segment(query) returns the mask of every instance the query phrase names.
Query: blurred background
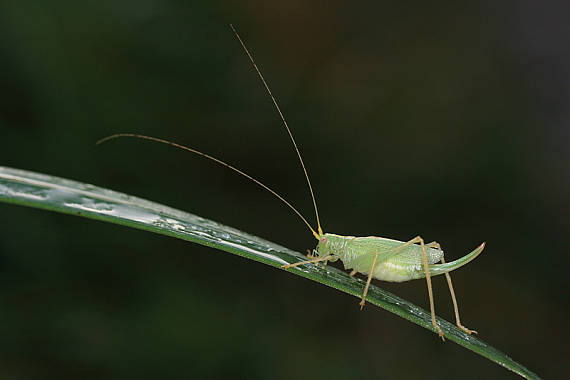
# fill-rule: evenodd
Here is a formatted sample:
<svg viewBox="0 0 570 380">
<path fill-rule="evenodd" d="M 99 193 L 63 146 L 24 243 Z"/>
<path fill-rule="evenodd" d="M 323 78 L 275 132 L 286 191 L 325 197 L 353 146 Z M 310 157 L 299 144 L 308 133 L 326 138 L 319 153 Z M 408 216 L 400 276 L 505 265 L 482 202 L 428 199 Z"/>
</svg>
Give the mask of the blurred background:
<svg viewBox="0 0 570 380">
<path fill-rule="evenodd" d="M 449 259 L 458 258 L 486 240 L 485 253 L 453 276 L 464 324 L 479 331 L 481 338 L 547 379 L 568 376 L 570 300 L 568 296 L 570 259 L 568 218 L 570 207 L 569 50 L 568 5 L 564 2 L 392 2 L 296 1 L 200 2 L 148 0 L 87 2 L 4 0 L 0 5 L 0 164 L 86 182 L 152 200 L 229 225 L 301 252 L 314 247 L 314 239 L 291 211 L 254 185 L 227 170 L 183 152 L 161 145 L 126 139 L 95 147 L 95 141 L 111 133 L 134 132 L 165 138 L 202 150 L 238 166 L 280 192 L 313 221 L 310 199 L 297 159 L 275 110 L 228 24 L 234 23 L 254 55 L 288 119 L 311 174 L 325 231 L 342 234 L 375 235 L 407 240 L 418 234 L 441 243 Z M 101 378 L 391 378 L 509 379 L 517 376 L 454 343 L 442 344 L 436 335 L 376 307 L 359 310 L 357 299 L 291 274 L 212 249 L 115 225 L 0 203 L 0 377 L 4 379 Z M 375 283 L 425 308 L 429 307 L 423 280 L 400 284 Z M 443 278 L 435 278 L 436 313 L 453 321 L 452 304 Z"/>
</svg>

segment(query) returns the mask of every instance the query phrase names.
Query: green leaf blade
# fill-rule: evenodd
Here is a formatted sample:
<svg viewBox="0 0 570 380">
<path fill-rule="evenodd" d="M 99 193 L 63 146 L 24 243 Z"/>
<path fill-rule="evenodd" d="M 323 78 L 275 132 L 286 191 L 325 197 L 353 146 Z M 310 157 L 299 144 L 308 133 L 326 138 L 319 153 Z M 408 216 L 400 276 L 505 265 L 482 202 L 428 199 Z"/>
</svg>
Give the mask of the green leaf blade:
<svg viewBox="0 0 570 380">
<path fill-rule="evenodd" d="M 156 203 L 110 190 L 62 178 L 15 169 L 0 166 L 0 201 L 80 216 L 149 231 L 212 247 L 257 261 L 278 268 L 285 264 L 292 263 L 306 259 L 302 254 L 257 237 L 197 216 Z M 452 324 L 438 317 L 438 322 L 445 334 L 446 339 L 453 341 L 528 379 L 538 379 L 538 376 L 500 351 L 490 346 L 478 338 L 467 334 Z M 368 290 L 367 302 L 378 306 L 434 332 L 429 312 L 372 284 Z M 311 265 L 304 265 L 288 270 L 296 274 L 342 291 L 357 297 L 361 297 L 364 281 L 351 277 L 346 273 L 330 266 L 324 269 Z"/>
</svg>

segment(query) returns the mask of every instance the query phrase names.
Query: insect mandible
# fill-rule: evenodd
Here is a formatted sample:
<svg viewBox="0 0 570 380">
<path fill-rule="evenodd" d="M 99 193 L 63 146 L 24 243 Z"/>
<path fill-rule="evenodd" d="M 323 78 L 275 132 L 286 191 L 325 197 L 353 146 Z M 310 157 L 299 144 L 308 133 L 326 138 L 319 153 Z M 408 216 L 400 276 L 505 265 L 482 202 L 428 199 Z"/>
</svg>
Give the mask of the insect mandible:
<svg viewBox="0 0 570 380">
<path fill-rule="evenodd" d="M 362 237 L 346 236 L 323 232 L 314 194 L 307 170 L 290 128 L 276 100 L 255 61 L 234 26 L 230 24 L 231 28 L 248 57 L 271 99 L 292 142 L 304 172 L 315 211 L 317 226 L 316 231 L 299 212 L 279 194 L 248 174 L 223 161 L 194 149 L 159 138 L 131 133 L 114 134 L 99 140 L 97 144 L 121 137 L 131 137 L 153 141 L 173 146 L 204 157 L 230 169 L 247 178 L 271 193 L 293 210 L 307 226 L 318 241 L 317 247 L 307 255 L 308 260 L 281 266 L 285 269 L 307 264 L 322 265 L 339 260 L 344 264 L 345 269 L 351 269 L 350 276 L 360 273 L 368 276 L 364 287 L 360 304 L 361 310 L 365 304 L 366 296 L 372 279 L 395 282 L 401 282 L 426 277 L 432 325 L 441 338 L 445 341 L 443 332 L 436 322 L 431 276 L 445 274 L 453 303 L 456 325 L 467 334 L 477 333 L 461 324 L 456 297 L 449 272 L 469 263 L 483 251 L 486 243 L 483 243 L 470 253 L 459 259 L 446 264 L 441 246 L 436 242 L 426 244 L 420 235 L 406 242 L 375 236 Z"/>
</svg>

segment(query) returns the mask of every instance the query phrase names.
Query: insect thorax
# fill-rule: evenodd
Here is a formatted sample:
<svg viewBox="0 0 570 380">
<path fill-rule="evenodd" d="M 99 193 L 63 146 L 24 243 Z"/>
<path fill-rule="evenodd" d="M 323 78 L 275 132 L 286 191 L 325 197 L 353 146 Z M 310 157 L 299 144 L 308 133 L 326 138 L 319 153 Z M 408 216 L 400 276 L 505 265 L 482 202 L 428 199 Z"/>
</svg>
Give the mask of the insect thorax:
<svg viewBox="0 0 570 380">
<path fill-rule="evenodd" d="M 323 257 L 328 255 L 332 255 L 335 257 L 328 261 L 337 261 L 340 257 L 341 261 L 346 255 L 348 242 L 355 238 L 351 236 L 344 236 L 326 233 L 322 235 L 317 246 L 316 251 L 319 257 Z"/>
</svg>

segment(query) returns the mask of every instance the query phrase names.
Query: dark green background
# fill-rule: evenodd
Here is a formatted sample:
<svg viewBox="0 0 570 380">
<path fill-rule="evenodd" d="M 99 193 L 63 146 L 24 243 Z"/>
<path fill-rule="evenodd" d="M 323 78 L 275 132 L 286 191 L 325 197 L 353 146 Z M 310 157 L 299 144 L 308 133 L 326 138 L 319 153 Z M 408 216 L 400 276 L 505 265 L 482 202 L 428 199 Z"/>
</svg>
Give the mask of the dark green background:
<svg viewBox="0 0 570 380">
<path fill-rule="evenodd" d="M 272 105 L 227 24 L 234 23 L 252 51 L 287 116 L 311 174 L 325 230 L 341 234 L 374 235 L 406 240 L 418 235 L 440 242 L 452 260 L 486 241 L 487 249 L 477 260 L 453 274 L 464 324 L 479 331 L 482 338 L 546 378 L 564 378 L 569 350 L 569 199 L 568 31 L 563 2 L 546 5 L 532 2 L 427 2 L 259 1 L 223 3 L 145 0 L 131 1 L 3 1 L 0 6 L 0 164 L 69 178 L 136 195 L 221 222 L 302 252 L 316 242 L 295 216 L 271 196 L 223 168 L 174 149 L 142 141 L 124 140 L 95 148 L 95 140 L 116 132 L 136 132 L 174 140 L 227 160 L 277 189 L 312 220 L 310 199 L 296 157 Z M 357 299 L 286 273 L 225 253 L 148 233 L 63 215 L 0 204 L 0 375 L 1 379 L 63 378 L 295 378 L 516 378 L 512 374 L 485 359 L 389 313 L 370 306 L 360 313 Z M 403 284 L 377 284 L 427 308 L 425 282 L 417 281 Z M 437 314 L 454 319 L 445 280 L 437 278 L 435 284 Z"/>
</svg>

